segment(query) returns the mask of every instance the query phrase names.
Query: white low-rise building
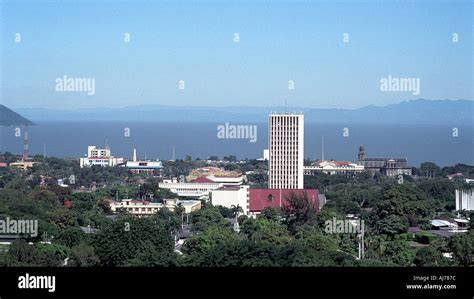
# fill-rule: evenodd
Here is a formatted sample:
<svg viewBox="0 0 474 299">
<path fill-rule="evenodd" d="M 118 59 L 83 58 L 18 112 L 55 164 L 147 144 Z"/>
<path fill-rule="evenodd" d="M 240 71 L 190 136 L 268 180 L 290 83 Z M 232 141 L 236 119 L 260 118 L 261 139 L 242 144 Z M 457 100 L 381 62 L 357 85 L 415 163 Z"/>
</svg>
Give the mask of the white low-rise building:
<svg viewBox="0 0 474 299">
<path fill-rule="evenodd" d="M 332 160 L 330 161 L 318 161 L 314 162 L 312 166 L 304 166 L 304 174 L 309 175 L 315 172 L 321 172 L 332 175 L 333 174 L 341 173 L 360 172 L 364 171 L 364 165 L 359 165 L 355 163 L 343 161 L 336 161 Z"/>
<path fill-rule="evenodd" d="M 106 147 L 105 149 L 99 149 L 94 146 L 88 146 L 88 152 L 86 157 L 80 159 L 80 167 L 82 168 L 87 167 L 91 167 L 95 165 L 112 167 L 117 165 L 123 163 L 123 158 L 120 158 L 112 156 L 110 148 Z"/>
<path fill-rule="evenodd" d="M 184 213 L 188 214 L 194 211 L 201 209 L 201 201 L 197 200 L 190 200 L 182 201 L 175 199 L 165 199 L 163 203 L 155 203 L 147 201 L 136 200 L 130 199 L 125 199 L 118 202 L 114 202 L 110 203 L 110 207 L 111 211 L 115 213 L 121 210 L 125 211 L 132 215 L 139 217 L 139 218 L 151 216 L 157 213 L 161 209 L 165 207 L 172 211 L 175 211 L 176 207 L 180 206 L 184 208 Z"/>
<path fill-rule="evenodd" d="M 191 183 L 175 182 L 171 183 L 159 183 L 159 188 L 169 189 L 171 192 L 175 193 L 179 196 L 183 197 L 204 198 L 209 198 L 210 192 L 223 186 L 223 183 Z"/>
<path fill-rule="evenodd" d="M 239 186 L 227 186 L 211 191 L 211 203 L 215 206 L 221 206 L 229 208 L 240 206 L 242 209 L 244 215 L 249 215 L 249 185 L 241 185 Z"/>
<path fill-rule="evenodd" d="M 209 175 L 211 176 L 207 176 L 206 178 L 216 183 L 221 183 L 225 185 L 231 185 L 236 186 L 241 185 L 244 181 L 244 177 L 240 175 L 241 176 L 223 176 Z"/>
<path fill-rule="evenodd" d="M 185 214 L 189 214 L 197 210 L 200 210 L 202 205 L 200 200 L 178 200 L 177 203 L 177 205 L 182 207 Z"/>
<path fill-rule="evenodd" d="M 156 175 L 161 173 L 160 172 L 163 168 L 162 162 L 158 160 L 154 161 L 144 160 L 139 160 L 137 157 L 137 152 L 135 148 L 133 150 L 133 156 L 132 161 L 128 161 L 124 164 L 122 165 L 127 168 L 128 168 L 129 172 L 134 174 L 138 174 L 143 173 Z"/>
<path fill-rule="evenodd" d="M 146 173 L 150 174 L 159 173 L 162 168 L 163 168 L 162 163 L 161 161 L 127 161 L 125 165 L 124 166 L 128 168 L 131 173 L 137 174 L 142 173 Z"/>
</svg>

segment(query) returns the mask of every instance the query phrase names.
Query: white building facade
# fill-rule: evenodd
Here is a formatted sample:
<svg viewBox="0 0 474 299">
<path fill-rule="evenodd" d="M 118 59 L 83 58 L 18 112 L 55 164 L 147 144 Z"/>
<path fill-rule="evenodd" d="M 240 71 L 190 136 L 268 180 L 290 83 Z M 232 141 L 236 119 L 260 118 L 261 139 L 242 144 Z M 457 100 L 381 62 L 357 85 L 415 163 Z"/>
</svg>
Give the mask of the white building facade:
<svg viewBox="0 0 474 299">
<path fill-rule="evenodd" d="M 123 163 L 123 158 L 118 158 L 111 155 L 111 151 L 108 147 L 104 149 L 99 149 L 94 146 L 88 146 L 87 157 L 80 158 L 80 168 L 88 167 L 92 167 L 93 165 L 97 165 L 105 167 L 106 166 L 112 167 L 117 165 Z"/>
<path fill-rule="evenodd" d="M 225 187 L 211 191 L 211 201 L 212 205 L 217 206 L 221 206 L 229 208 L 240 206 L 242 209 L 244 215 L 249 215 L 249 185 L 241 185 L 239 186 Z"/>
<path fill-rule="evenodd" d="M 359 165 L 355 163 L 344 162 L 332 161 L 321 161 L 310 166 L 304 166 L 304 174 L 310 175 L 319 172 L 321 172 L 332 175 L 332 174 L 351 173 L 355 173 L 364 171 L 364 165 Z"/>
<path fill-rule="evenodd" d="M 163 167 L 162 162 L 158 160 L 154 161 L 142 160 L 138 160 L 137 156 L 137 152 L 135 148 L 133 150 L 133 157 L 132 161 L 128 161 L 123 165 L 128 168 L 131 173 L 136 174 L 144 173 L 151 174 L 159 174 Z"/>
<path fill-rule="evenodd" d="M 231 185 L 236 186 L 241 185 L 244 181 L 244 177 L 242 176 L 223 176 L 209 175 L 211 176 L 207 176 L 207 178 L 216 183 L 220 183 L 226 185 Z"/>
<path fill-rule="evenodd" d="M 268 145 L 269 149 L 269 159 L 268 166 L 269 170 L 268 185 L 269 189 L 303 189 L 304 136 L 304 115 L 300 114 L 288 114 L 270 114 L 268 122 L 269 134 L 269 140 Z"/>
<path fill-rule="evenodd" d="M 183 201 L 172 199 L 164 200 L 164 203 L 155 203 L 147 201 L 142 201 L 129 199 L 125 199 L 118 202 L 114 202 L 110 203 L 111 211 L 115 213 L 121 210 L 125 211 L 132 215 L 139 217 L 139 218 L 152 216 L 157 213 L 161 209 L 165 207 L 172 211 L 175 211 L 176 207 L 180 206 L 184 208 L 183 212 L 187 214 L 197 210 L 201 209 L 201 201 L 195 200 L 189 200 Z"/>
<path fill-rule="evenodd" d="M 456 200 L 455 198 L 456 204 L 456 210 L 459 211 L 464 210 L 469 211 L 473 211 L 474 209 L 474 189 L 469 189 L 471 190 L 455 190 L 455 194 Z"/>
<path fill-rule="evenodd" d="M 211 191 L 219 188 L 224 185 L 221 183 L 190 183 L 175 182 L 171 183 L 159 183 L 159 188 L 163 188 L 168 189 L 172 192 L 177 194 L 178 196 L 187 197 L 204 198 L 208 198 Z"/>
</svg>

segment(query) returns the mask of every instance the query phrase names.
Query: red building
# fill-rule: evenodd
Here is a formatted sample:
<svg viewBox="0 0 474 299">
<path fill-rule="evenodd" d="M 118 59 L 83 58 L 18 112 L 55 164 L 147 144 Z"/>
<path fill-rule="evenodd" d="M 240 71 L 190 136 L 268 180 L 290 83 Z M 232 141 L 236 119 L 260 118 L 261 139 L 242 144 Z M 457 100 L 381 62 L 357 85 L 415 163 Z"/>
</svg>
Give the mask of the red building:
<svg viewBox="0 0 474 299">
<path fill-rule="evenodd" d="M 260 214 L 263 209 L 269 207 L 278 208 L 282 207 L 288 203 L 286 199 L 290 197 L 291 193 L 295 193 L 298 197 L 305 193 L 310 201 L 314 203 L 320 211 L 320 206 L 318 202 L 318 190 L 314 189 L 249 189 L 249 212 L 255 215 Z"/>
</svg>

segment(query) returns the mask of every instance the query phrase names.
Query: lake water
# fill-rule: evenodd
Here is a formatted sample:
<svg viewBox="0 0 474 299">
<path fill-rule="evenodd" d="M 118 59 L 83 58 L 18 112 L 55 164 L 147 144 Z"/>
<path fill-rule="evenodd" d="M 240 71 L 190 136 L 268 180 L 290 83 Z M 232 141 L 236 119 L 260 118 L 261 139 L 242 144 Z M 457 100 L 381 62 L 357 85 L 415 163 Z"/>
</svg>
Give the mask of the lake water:
<svg viewBox="0 0 474 299">
<path fill-rule="evenodd" d="M 256 125 L 257 131 L 256 142 L 252 143 L 247 139 L 218 139 L 218 126 L 225 123 L 209 122 L 205 123 L 181 122 L 37 122 L 37 126 L 29 127 L 30 147 L 30 154 L 43 154 L 43 144 L 46 144 L 46 155 L 60 157 L 81 157 L 86 154 L 88 144 L 104 147 L 107 139 L 113 155 L 131 158 L 133 147 L 137 148 L 139 158 L 158 159 L 171 159 L 174 144 L 176 158 L 184 159 L 186 155 L 202 158 L 206 158 L 211 155 L 216 155 L 221 158 L 225 155 L 234 155 L 240 158 L 257 158 L 263 156 L 263 149 L 267 148 L 268 128 L 267 123 L 252 123 L 247 125 Z M 444 125 L 344 125 L 305 123 L 305 158 L 321 158 L 321 137 L 324 136 L 325 159 L 356 161 L 359 145 L 364 143 L 368 157 L 396 157 L 407 158 L 411 165 L 418 166 L 422 162 L 431 161 L 443 166 L 459 163 L 474 165 L 474 131 L 472 126 L 458 126 L 458 137 L 453 137 L 453 127 Z M 23 143 L 21 137 L 15 137 L 15 127 L 0 128 L 0 151 L 7 151 L 18 154 L 22 153 Z M 127 129 L 129 128 L 130 137 L 126 137 Z M 348 136 L 343 136 L 345 127 Z"/>
</svg>

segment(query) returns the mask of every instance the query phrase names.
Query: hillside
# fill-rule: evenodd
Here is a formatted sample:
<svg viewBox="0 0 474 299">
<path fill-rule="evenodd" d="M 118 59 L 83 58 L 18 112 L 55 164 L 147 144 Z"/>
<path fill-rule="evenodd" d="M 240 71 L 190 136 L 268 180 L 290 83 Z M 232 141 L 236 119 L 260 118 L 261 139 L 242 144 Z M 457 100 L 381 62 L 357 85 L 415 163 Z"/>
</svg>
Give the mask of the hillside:
<svg viewBox="0 0 474 299">
<path fill-rule="evenodd" d="M 39 108 L 16 109 L 24 115 L 34 120 L 41 120 L 62 121 L 66 120 L 75 121 L 139 121 L 156 122 L 165 121 L 170 122 L 183 120 L 182 116 L 186 115 L 186 121 L 207 122 L 211 121 L 216 122 L 266 122 L 271 111 L 285 111 L 285 107 L 215 107 L 146 105 L 148 106 L 131 106 L 120 108 L 82 109 L 72 110 L 58 110 Z M 472 100 L 432 100 L 418 99 L 385 106 L 368 106 L 357 109 L 331 109 L 287 107 L 286 112 L 303 112 L 305 116 L 305 121 L 309 123 L 333 123 L 358 124 L 362 123 L 371 124 L 430 124 L 469 125 L 473 124 L 474 106 Z"/>
<path fill-rule="evenodd" d="M 35 125 L 34 123 L 17 113 L 3 105 L 0 104 L 0 126 L 23 126 L 27 125 L 30 126 Z"/>
</svg>

